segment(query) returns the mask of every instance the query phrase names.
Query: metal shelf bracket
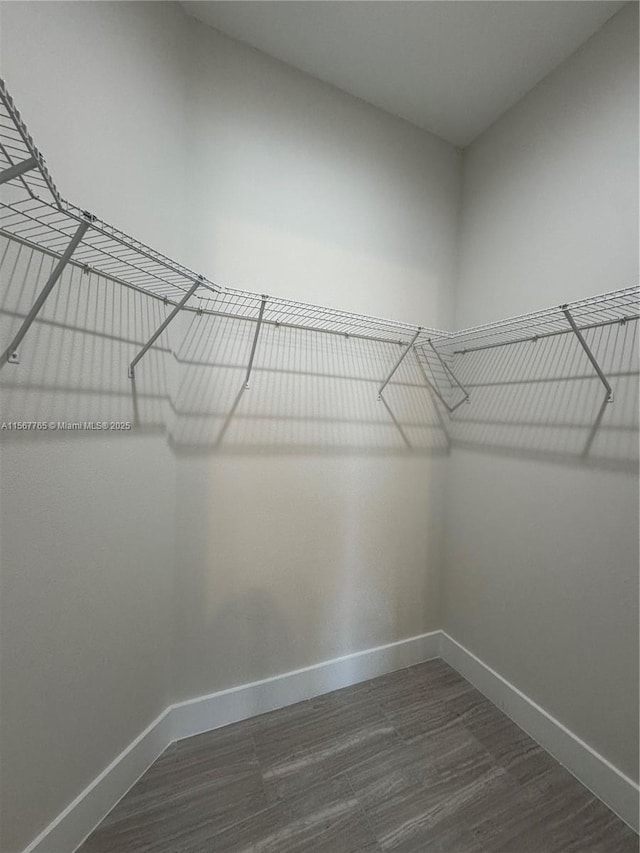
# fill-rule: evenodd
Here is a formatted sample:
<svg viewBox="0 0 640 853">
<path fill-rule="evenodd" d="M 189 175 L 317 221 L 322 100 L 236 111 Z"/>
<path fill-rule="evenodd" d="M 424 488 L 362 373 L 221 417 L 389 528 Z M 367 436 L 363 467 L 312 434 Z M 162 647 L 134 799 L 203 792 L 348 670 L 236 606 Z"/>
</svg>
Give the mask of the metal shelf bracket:
<svg viewBox="0 0 640 853">
<path fill-rule="evenodd" d="M 444 370 L 448 375 L 464 394 L 464 398 L 452 407 L 448 405 L 441 395 L 437 394 L 451 414 L 462 404 L 470 402 L 470 395 L 441 356 L 432 343 L 431 338 L 428 341 L 430 347 L 438 359 Z"/>
<path fill-rule="evenodd" d="M 613 402 L 613 390 L 599 364 L 585 340 L 582 334 L 568 308 L 567 304 L 560 306 L 563 313 L 567 319 L 580 344 L 585 352 L 589 360 L 605 388 L 607 392 L 606 402 Z"/>
<path fill-rule="evenodd" d="M 90 226 L 89 221 L 80 224 L 62 256 L 60 258 L 17 333 L 4 354 L 8 363 L 19 364 L 19 357 L 18 348 L 21 342 L 59 278 L 74 252 L 83 239 L 85 233 Z"/>
<path fill-rule="evenodd" d="M 266 303 L 268 298 L 266 295 L 262 295 L 260 308 L 251 350 L 250 357 L 245 379 L 244 388 L 249 390 L 250 386 L 250 378 L 252 370 L 254 358 L 256 350 Z"/>
<path fill-rule="evenodd" d="M 409 353 L 418 337 L 422 331 L 422 327 L 418 327 L 418 329 L 399 357 L 378 391 L 378 401 L 382 400 L 382 393 L 385 388 L 393 376 L 408 353 Z"/>
<path fill-rule="evenodd" d="M 453 410 L 441 395 L 434 382 L 431 382 L 421 361 L 416 347 L 414 345 L 414 357 L 420 371 L 424 379 L 428 391 L 436 396 L 448 410 L 451 413 L 460 403 L 453 407 Z M 437 405 L 433 405 L 435 411 L 449 449 L 451 448 L 451 438 L 447 429 L 447 426 L 441 413 Z"/>
<path fill-rule="evenodd" d="M 202 276 L 201 280 L 195 281 L 189 290 L 166 318 L 156 331 L 132 361 L 129 367 L 128 376 L 131 380 L 135 379 L 135 368 L 137 364 L 160 336 L 184 306 L 188 300 L 194 293 L 201 284 Z"/>
<path fill-rule="evenodd" d="M 452 333 L 419 327 L 412 323 L 373 317 L 273 296 L 269 297 L 269 312 L 265 306 L 267 297 L 248 291 L 221 287 L 61 197 L 38 150 L 3 82 L 0 78 L 0 188 L 8 184 L 12 190 L 0 202 L 0 236 L 53 258 L 54 268 L 9 347 L 0 354 L 0 364 L 20 362 L 18 347 L 67 265 L 76 266 L 85 274 L 97 275 L 149 297 L 165 302 L 167 314 L 164 322 L 130 364 L 129 375 L 133 380 L 137 364 L 181 310 L 253 324 L 253 336 L 244 329 L 243 342 L 251 343 L 248 364 L 240 394 L 249 386 L 262 327 L 268 325 L 280 330 L 300 330 L 375 342 L 394 349 L 398 359 L 378 390 L 378 400 L 413 347 L 426 382 L 450 414 L 471 397 L 452 371 L 455 354 L 480 352 L 531 341 L 539 347 L 542 340 L 558 335 L 575 335 L 607 392 L 587 447 L 588 452 L 608 402 L 613 401 L 613 389 L 583 335 L 588 330 L 640 320 L 639 305 L 640 288 L 634 286 Z M 488 362 L 465 368 L 465 378 L 473 371 L 492 369 Z M 199 305 L 186 304 L 198 288 Z M 427 342 L 440 364 L 427 355 Z M 473 379 L 474 394 L 484 386 Z M 444 414 L 436 404 L 438 416 Z"/>
<path fill-rule="evenodd" d="M 415 358 L 421 373 L 428 389 L 438 398 L 448 411 L 451 414 L 460 405 L 466 401 L 466 398 L 460 401 L 452 407 L 448 403 L 439 390 L 435 381 L 430 380 L 424 367 L 419 357 L 418 350 L 414 347 Z"/>
</svg>

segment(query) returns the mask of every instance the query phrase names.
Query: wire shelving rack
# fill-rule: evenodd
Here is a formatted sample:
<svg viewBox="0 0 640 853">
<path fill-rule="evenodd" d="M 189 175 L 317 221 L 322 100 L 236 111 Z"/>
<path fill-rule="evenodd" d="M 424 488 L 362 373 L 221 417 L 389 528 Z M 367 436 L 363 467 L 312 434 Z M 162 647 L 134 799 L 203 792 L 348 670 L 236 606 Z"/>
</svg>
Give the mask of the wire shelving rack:
<svg viewBox="0 0 640 853">
<path fill-rule="evenodd" d="M 1 359 L 19 364 L 19 345 L 68 263 L 160 300 L 173 309 L 129 365 L 129 377 L 134 378 L 137 364 L 181 310 L 250 322 L 255 326 L 245 384 L 248 388 L 261 326 L 267 325 L 356 338 L 398 345 L 396 360 L 378 390 L 379 398 L 406 356 L 415 358 L 427 386 L 451 414 L 471 396 L 456 376 L 456 363 L 470 353 L 558 335 L 575 334 L 612 400 L 612 388 L 584 338 L 583 331 L 640 318 L 640 288 L 633 287 L 454 333 L 221 286 L 62 198 L 2 79 L 0 81 L 0 235 L 52 256 L 58 261 L 45 285 Z"/>
<path fill-rule="evenodd" d="M 451 334 L 447 343 L 447 349 L 453 355 L 464 354 L 481 350 L 570 333 L 574 331 L 569 323 L 565 311 L 569 311 L 579 330 L 583 331 L 614 323 L 638 319 L 640 307 L 640 290 L 636 285 L 627 288 L 543 310 L 467 329 Z"/>
<path fill-rule="evenodd" d="M 568 335 L 575 336 L 591 365 L 594 375 L 599 378 L 605 390 L 607 402 L 613 402 L 613 391 L 606 374 L 588 342 L 589 333 L 609 327 L 635 322 L 640 318 L 640 287 L 634 286 L 592 297 L 452 333 L 441 347 L 443 356 L 453 364 L 457 374 L 464 371 L 465 362 L 504 347 L 512 348 L 516 359 L 519 346 Z"/>
</svg>

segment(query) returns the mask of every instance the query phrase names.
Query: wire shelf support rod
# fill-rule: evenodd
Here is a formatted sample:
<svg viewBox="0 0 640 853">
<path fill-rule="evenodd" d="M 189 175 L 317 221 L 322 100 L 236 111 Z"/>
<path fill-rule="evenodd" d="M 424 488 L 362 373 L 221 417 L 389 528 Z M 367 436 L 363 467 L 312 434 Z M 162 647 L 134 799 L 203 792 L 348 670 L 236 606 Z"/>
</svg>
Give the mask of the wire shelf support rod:
<svg viewBox="0 0 640 853">
<path fill-rule="evenodd" d="M 19 364 L 19 357 L 18 348 L 21 342 L 59 278 L 74 252 L 81 242 L 90 225 L 89 221 L 83 221 L 79 226 L 63 254 L 48 279 L 15 337 L 5 352 L 6 361 L 13 364 Z"/>
<path fill-rule="evenodd" d="M 470 395 L 457 378 L 451 369 L 446 363 L 434 346 L 432 340 L 429 339 L 428 343 L 445 371 L 448 375 L 464 394 L 464 399 L 458 404 L 452 408 L 448 406 L 450 412 L 454 411 L 455 408 L 463 402 L 470 402 Z"/>
<path fill-rule="evenodd" d="M 584 338 L 573 317 L 566 304 L 560 307 L 563 313 L 567 319 L 594 369 L 605 387 L 607 393 L 606 402 L 613 402 L 613 392 L 612 388 L 593 353 Z"/>
<path fill-rule="evenodd" d="M 248 390 L 250 387 L 250 379 L 259 336 L 262 324 L 264 311 L 268 297 L 266 295 L 262 295 L 258 318 L 254 336 L 247 370 L 245 379 L 244 388 Z"/>
<path fill-rule="evenodd" d="M 461 405 L 466 402 L 469 398 L 465 397 L 451 407 L 440 391 L 434 376 L 432 382 L 429 378 L 420 357 L 416 347 L 414 347 L 414 352 L 416 361 L 424 379 L 427 387 L 442 403 L 450 414 L 451 414 Z"/>
<path fill-rule="evenodd" d="M 128 372 L 128 377 L 133 380 L 135 377 L 135 368 L 137 364 L 169 325 L 172 321 L 182 309 L 187 301 L 194 293 L 200 285 L 202 281 L 196 281 L 175 307 L 140 351 L 135 357 L 130 364 Z"/>
<path fill-rule="evenodd" d="M 422 327 L 419 326 L 411 341 L 407 344 L 405 348 L 398 358 L 392 369 L 381 386 L 378 391 L 378 400 L 382 400 L 382 393 L 385 388 L 407 355 L 411 350 L 415 342 L 422 331 Z"/>
</svg>

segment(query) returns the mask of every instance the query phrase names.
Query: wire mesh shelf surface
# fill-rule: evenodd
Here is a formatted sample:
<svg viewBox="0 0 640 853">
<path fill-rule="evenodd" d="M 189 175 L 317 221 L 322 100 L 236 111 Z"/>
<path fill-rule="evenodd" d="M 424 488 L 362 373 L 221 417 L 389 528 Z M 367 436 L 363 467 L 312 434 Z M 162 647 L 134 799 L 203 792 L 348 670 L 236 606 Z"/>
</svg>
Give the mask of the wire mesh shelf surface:
<svg viewBox="0 0 640 853">
<path fill-rule="evenodd" d="M 640 287 L 633 286 L 627 288 L 543 310 L 452 333 L 449 337 L 446 348 L 451 355 L 460 354 L 527 341 L 533 341 L 546 337 L 573 332 L 564 311 L 568 310 L 579 329 L 584 330 L 612 323 L 637 319 L 640 311 Z"/>
<path fill-rule="evenodd" d="M 90 224 L 80 244 L 73 254 L 73 260 L 92 271 L 114 278 L 124 284 L 143 290 L 152 296 L 172 302 L 178 302 L 196 281 L 203 290 L 218 291 L 219 286 L 62 198 L 49 174 L 44 159 L 36 147 L 2 80 L 0 80 L 0 176 L 5 175 L 0 204 L 0 230 L 4 235 L 38 247 L 59 256 L 63 254 L 80 225 Z M 7 175 L 18 167 L 24 163 L 26 170 L 14 176 Z"/>
<path fill-rule="evenodd" d="M 0 173 L 32 158 L 36 165 L 3 184 L 0 206 L 0 234 L 61 257 L 81 224 L 89 222 L 89 226 L 70 261 L 76 264 L 176 306 L 197 283 L 196 300 L 184 308 L 249 320 L 258 320 L 262 301 L 260 294 L 219 286 L 62 198 L 55 187 L 43 159 L 13 103 L 4 83 L 0 79 Z M 419 327 L 412 324 L 372 317 L 271 296 L 264 307 L 263 323 L 404 343 L 412 339 Z M 446 334 L 429 328 L 424 333 L 440 337 Z"/>
<path fill-rule="evenodd" d="M 456 363 L 468 353 L 586 330 L 637 319 L 640 315 L 640 288 L 634 287 L 453 333 L 395 320 L 389 320 L 231 288 L 223 288 L 62 198 L 53 182 L 43 158 L 34 143 L 2 80 L 0 80 L 0 234 L 88 271 L 96 273 L 182 310 L 250 322 L 255 331 L 251 363 L 261 325 L 319 332 L 403 346 L 396 364 L 379 390 L 380 394 L 410 351 L 424 379 L 450 412 L 470 397 L 456 375 Z M 172 312 L 134 361 L 140 359 L 177 312 Z M 36 304 L 25 322 L 26 328 L 40 309 Z M 24 325 L 16 340 L 25 333 Z M 51 280 L 45 290 L 56 282 Z"/>
<path fill-rule="evenodd" d="M 0 173 L 23 164 L 33 161 L 32 167 L 8 181 L 26 197 L 40 198 L 55 204 L 59 203 L 60 197 L 46 166 L 44 159 L 37 149 L 31 136 L 28 132 L 13 101 L 6 88 L 4 81 L 0 77 Z"/>
<path fill-rule="evenodd" d="M 278 297 L 264 296 L 254 293 L 230 288 L 226 288 L 214 296 L 207 294 L 198 307 L 207 313 L 244 320 L 257 320 L 264 299 L 263 324 L 335 334 L 406 345 L 417 332 L 422 336 L 446 336 L 445 332 L 421 327 L 411 324 L 330 308 Z"/>
<path fill-rule="evenodd" d="M 63 201 L 59 207 L 36 198 L 28 198 L 0 204 L 0 230 L 4 235 L 33 245 L 57 256 L 61 256 L 81 224 L 88 221 L 90 225 L 73 255 L 74 262 L 89 271 L 94 271 L 146 292 L 150 295 L 175 302 L 186 293 L 195 281 L 200 281 L 203 288 L 216 288 L 188 270 L 94 218 L 89 214 Z"/>
</svg>

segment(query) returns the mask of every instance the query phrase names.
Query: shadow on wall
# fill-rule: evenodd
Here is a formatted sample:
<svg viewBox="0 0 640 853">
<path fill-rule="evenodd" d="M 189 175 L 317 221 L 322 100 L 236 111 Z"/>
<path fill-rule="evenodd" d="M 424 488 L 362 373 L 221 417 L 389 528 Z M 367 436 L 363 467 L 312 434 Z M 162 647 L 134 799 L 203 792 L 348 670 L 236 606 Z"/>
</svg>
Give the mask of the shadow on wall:
<svg viewBox="0 0 640 853">
<path fill-rule="evenodd" d="M 451 434 L 455 445 L 484 450 L 635 471 L 638 465 L 638 319 L 632 319 L 585 330 L 582 334 L 613 389 L 613 402 L 607 402 L 608 395 L 574 332 L 457 354 L 453 361 L 454 371 L 470 395 L 471 403 L 458 409 L 452 416 Z"/>
<path fill-rule="evenodd" d="M 378 401 L 378 389 L 402 351 L 401 345 L 274 326 L 262 326 L 248 389 L 244 387 L 256 325 L 250 322 L 188 312 L 169 329 L 175 343 L 166 332 L 138 365 L 135 383 L 127 378 L 127 365 L 167 315 L 169 306 L 74 266 L 68 266 L 22 344 L 20 366 L 4 364 L 0 373 L 3 421 L 132 423 L 132 433 L 165 431 L 175 453 L 274 454 L 294 453 L 444 455 L 455 445 L 584 464 L 627 468 L 638 463 L 638 374 L 637 321 L 589 330 L 584 335 L 614 386 L 615 402 L 606 404 L 603 387 L 573 333 L 458 355 L 450 363 L 472 399 L 449 416 L 429 385 L 443 380 L 426 374 L 410 352 Z M 0 245 L 0 340 L 9 342 L 55 264 L 53 257 L 4 239 Z M 453 386 L 439 389 L 445 398 L 460 391 Z M 4 439 L 17 433 L 3 430 Z"/>
<path fill-rule="evenodd" d="M 204 665 L 210 684 L 230 686 L 258 680 L 266 674 L 276 674 L 280 671 L 279 664 L 286 649 L 291 648 L 294 641 L 291 631 L 290 620 L 275 598 L 263 587 L 252 586 L 241 593 L 225 598 L 224 602 L 211 612 L 203 612 L 202 600 L 198 601 L 194 598 L 190 621 L 185 620 L 182 625 L 182 634 L 186 646 L 191 650 L 196 649 L 207 661 Z M 180 666 L 189 667 L 190 661 L 183 661 Z M 220 654 L 220 650 L 234 650 L 225 654 Z M 257 712 L 259 708 L 250 708 L 246 710 Z M 204 635 L 206 648 L 201 648 Z M 196 584 L 195 589 L 200 590 L 200 586 Z"/>
<path fill-rule="evenodd" d="M 176 450 L 207 449 L 223 453 L 268 451 L 280 454 L 292 452 L 405 453 L 430 454 L 447 452 L 448 438 L 440 414 L 413 358 L 406 358 L 380 401 L 377 392 L 402 350 L 399 345 L 282 327 L 266 326 L 262 327 L 248 389 L 244 387 L 255 329 L 254 323 L 195 314 L 176 356 L 180 378 L 170 430 L 171 440 Z"/>
<path fill-rule="evenodd" d="M 0 370 L 1 418 L 3 422 L 38 422 L 56 427 L 60 423 L 86 422 L 135 422 L 137 430 L 161 431 L 166 418 L 167 352 L 159 349 L 150 352 L 145 374 L 134 395 L 126 366 L 135 351 L 161 322 L 166 312 L 164 304 L 69 264 L 20 344 L 20 365 L 3 363 Z M 4 351 L 44 285 L 56 262 L 54 258 L 2 238 L 0 245 L 0 348 Z M 2 430 L 2 438 L 26 437 L 14 431 Z M 46 430 L 60 437 L 67 433 L 61 428 Z M 85 431 L 80 434 L 86 437 L 93 433 Z"/>
<path fill-rule="evenodd" d="M 450 446 L 441 415 L 414 359 L 406 359 L 380 402 L 377 390 L 401 352 L 400 344 L 381 343 L 279 327 L 263 326 L 252 371 L 250 389 L 244 387 L 256 324 L 194 313 L 183 314 L 182 341 L 172 349 L 166 332 L 138 365 L 135 383 L 127 378 L 128 364 L 171 310 L 160 302 L 74 266 L 68 266 L 21 345 L 21 365 L 1 365 L 2 421 L 67 422 L 132 422 L 132 432 L 166 431 L 175 452 L 282 453 L 443 454 Z M 0 332 L 3 341 L 10 341 L 54 266 L 53 257 L 4 239 L 0 248 Z M 179 322 L 168 330 L 175 335 Z"/>
</svg>

